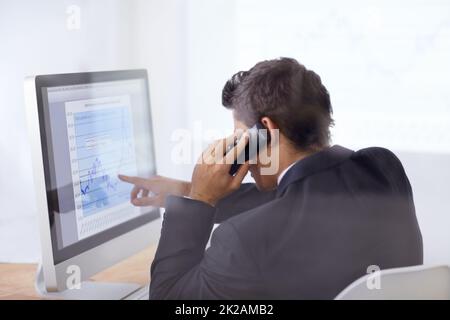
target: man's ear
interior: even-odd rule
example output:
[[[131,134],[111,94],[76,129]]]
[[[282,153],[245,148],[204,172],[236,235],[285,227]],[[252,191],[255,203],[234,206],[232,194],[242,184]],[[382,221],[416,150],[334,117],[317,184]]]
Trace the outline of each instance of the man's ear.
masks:
[[[269,144],[273,139],[274,134],[279,134],[279,132],[274,132],[275,130],[279,130],[279,128],[277,124],[271,119],[268,117],[262,117],[260,121],[263,126],[267,129],[267,133],[269,136]]]
[[[273,121],[273,120],[268,117],[262,117],[261,120],[261,122],[266,129],[270,131],[270,130],[279,129],[281,128]]]
[[[266,128],[270,131],[271,130],[275,129],[279,129],[278,125],[271,119],[268,117],[266,116],[261,118],[261,122],[264,126]]]

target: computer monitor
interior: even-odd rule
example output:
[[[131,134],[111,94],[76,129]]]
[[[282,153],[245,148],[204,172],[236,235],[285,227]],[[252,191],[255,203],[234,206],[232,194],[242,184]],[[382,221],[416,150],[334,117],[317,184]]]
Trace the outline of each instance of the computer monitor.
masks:
[[[133,284],[101,284],[87,281],[91,276],[158,241],[161,221],[159,209],[154,207],[134,207],[130,202],[130,192],[133,186],[119,180],[117,174],[148,176],[156,174],[154,146],[147,74],[146,69],[117,71],[78,73],[34,76],[25,79],[25,95],[32,155],[35,189],[40,229],[42,257],[42,269],[38,286],[45,293],[63,293],[62,297],[79,298],[122,298],[140,287]],[[73,285],[77,275],[81,282],[81,287]]]

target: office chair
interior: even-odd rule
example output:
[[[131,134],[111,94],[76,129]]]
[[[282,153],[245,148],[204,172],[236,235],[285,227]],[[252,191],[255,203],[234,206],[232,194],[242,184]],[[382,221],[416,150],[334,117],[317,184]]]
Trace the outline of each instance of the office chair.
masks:
[[[379,284],[378,288],[374,287],[374,274],[369,274],[355,281],[342,291],[335,299],[338,300],[430,300],[450,300],[450,265],[430,266],[421,266],[407,267],[383,270],[379,271]]]

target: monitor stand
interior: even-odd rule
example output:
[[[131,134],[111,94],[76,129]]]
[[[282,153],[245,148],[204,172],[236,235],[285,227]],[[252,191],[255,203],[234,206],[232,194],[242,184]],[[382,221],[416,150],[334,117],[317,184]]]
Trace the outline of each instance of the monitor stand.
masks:
[[[80,285],[80,289],[68,289],[63,291],[49,292],[46,289],[43,274],[42,265],[39,263],[35,281],[35,288],[39,295],[45,298],[56,299],[79,300],[118,300],[123,299],[142,288],[142,286],[134,283],[112,283],[89,281],[83,281]]]

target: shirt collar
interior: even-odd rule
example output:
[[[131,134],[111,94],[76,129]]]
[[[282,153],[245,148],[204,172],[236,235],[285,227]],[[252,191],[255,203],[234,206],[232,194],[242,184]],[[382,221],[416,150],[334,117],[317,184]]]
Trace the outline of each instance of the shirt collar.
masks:
[[[291,164],[285,169],[284,169],[278,177],[277,182],[278,185],[280,185],[280,183],[282,180],[285,174],[299,161],[301,160],[296,160],[298,161],[295,161]]]

